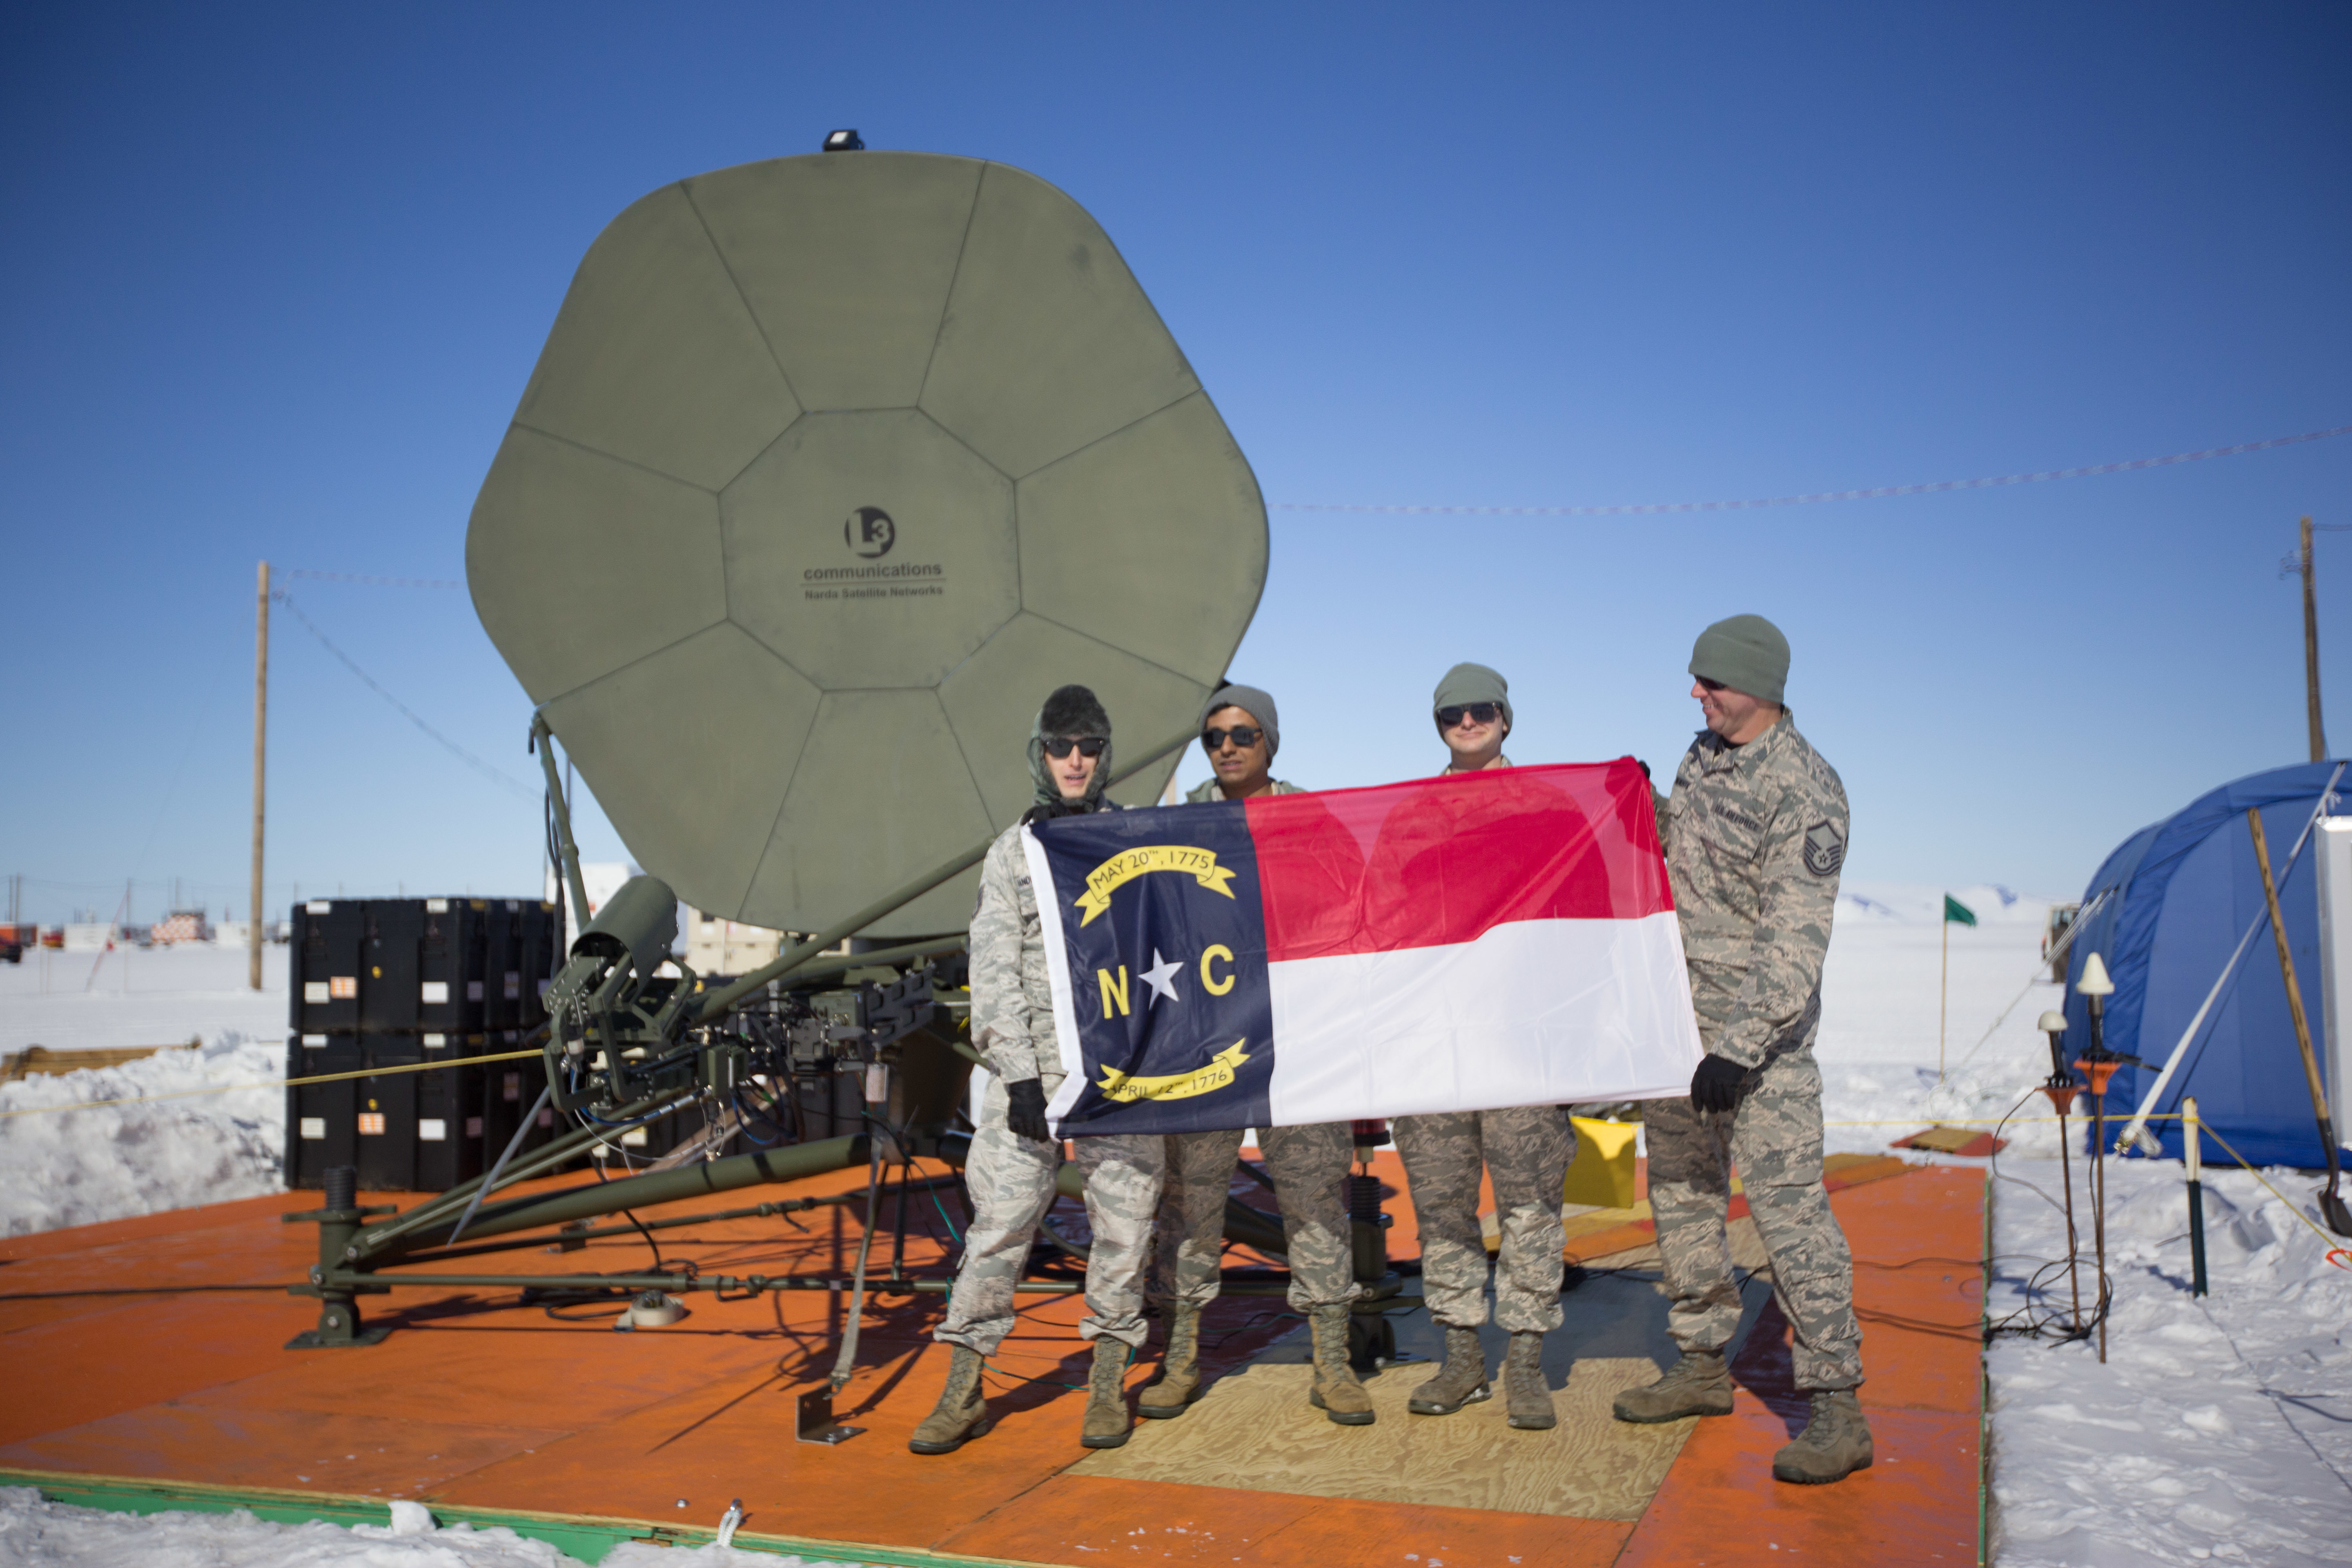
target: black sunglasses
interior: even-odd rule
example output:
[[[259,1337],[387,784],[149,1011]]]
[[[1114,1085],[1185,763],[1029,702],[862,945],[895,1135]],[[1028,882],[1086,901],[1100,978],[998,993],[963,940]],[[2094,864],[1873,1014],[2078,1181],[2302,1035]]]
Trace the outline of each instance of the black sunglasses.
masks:
[[[1702,676],[1695,678],[1701,688],[1711,693],[1726,689],[1726,683]]]
[[[1075,747],[1081,755],[1089,758],[1099,757],[1108,742],[1099,738],[1076,739],[1066,737],[1055,737],[1044,740],[1043,747],[1048,756],[1057,759],[1066,758]]]
[[[1465,716],[1476,723],[1485,724],[1495,722],[1502,716],[1500,704],[1490,702],[1478,702],[1468,704],[1442,707],[1435,710],[1435,718],[1442,730],[1455,728],[1461,724]]]
[[[1255,745],[1262,739],[1264,731],[1256,728],[1237,725],[1228,729],[1210,728],[1203,731],[1200,739],[1204,750],[1213,752],[1220,749],[1229,738],[1236,748],[1246,749]]]

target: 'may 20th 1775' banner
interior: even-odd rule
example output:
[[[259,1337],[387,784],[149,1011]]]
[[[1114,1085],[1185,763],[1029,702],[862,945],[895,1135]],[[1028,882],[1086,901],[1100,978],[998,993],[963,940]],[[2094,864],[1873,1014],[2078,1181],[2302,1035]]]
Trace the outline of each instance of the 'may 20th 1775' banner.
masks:
[[[1064,1135],[1198,1131],[1685,1094],[1701,1052],[1647,778],[1630,758],[1612,763],[1500,769],[1382,786],[1062,817],[1033,826],[1024,839],[1044,924],[1065,1080],[1049,1109]]]

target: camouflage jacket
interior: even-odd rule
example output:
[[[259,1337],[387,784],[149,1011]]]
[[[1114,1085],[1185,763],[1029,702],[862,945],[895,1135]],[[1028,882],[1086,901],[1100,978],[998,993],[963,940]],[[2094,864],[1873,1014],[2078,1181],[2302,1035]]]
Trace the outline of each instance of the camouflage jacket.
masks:
[[[1818,1024],[1821,978],[1848,833],[1848,806],[1842,782],[1784,714],[1763,736],[1738,747],[1702,730],[1679,765],[1660,826],[1703,1038],[1709,1052],[1751,1068],[1788,1052],[1810,1048]]]
[[[1186,804],[1202,804],[1224,799],[1219,790],[1218,781],[1213,776],[1187,793],[1183,798]],[[1278,795],[1303,793],[1298,787],[1280,780],[1272,780],[1266,794]]]
[[[971,1040],[993,1074],[1011,1082],[1061,1075],[1047,962],[1038,909],[1018,823],[996,837],[983,861],[977,905],[969,933]]]

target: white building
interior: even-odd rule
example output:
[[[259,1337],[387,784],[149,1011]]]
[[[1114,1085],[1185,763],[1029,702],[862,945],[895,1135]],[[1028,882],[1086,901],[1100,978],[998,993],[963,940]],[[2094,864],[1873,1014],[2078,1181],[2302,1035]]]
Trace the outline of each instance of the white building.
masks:
[[[772,963],[782,951],[783,933],[748,923],[709,916],[688,906],[686,963],[698,975],[739,977]]]

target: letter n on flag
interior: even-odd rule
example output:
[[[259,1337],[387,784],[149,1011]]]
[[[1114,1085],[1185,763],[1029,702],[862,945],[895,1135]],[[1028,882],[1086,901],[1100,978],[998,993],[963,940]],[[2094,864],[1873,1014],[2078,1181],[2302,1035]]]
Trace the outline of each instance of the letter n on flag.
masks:
[[[1024,841],[1043,922],[1065,1079],[1049,1110],[1066,1135],[1286,1126],[1415,1113],[1683,1095],[1702,1053],[1647,780],[1631,758],[1612,763],[1520,767],[1374,787],[1060,817],[1027,828]]]

